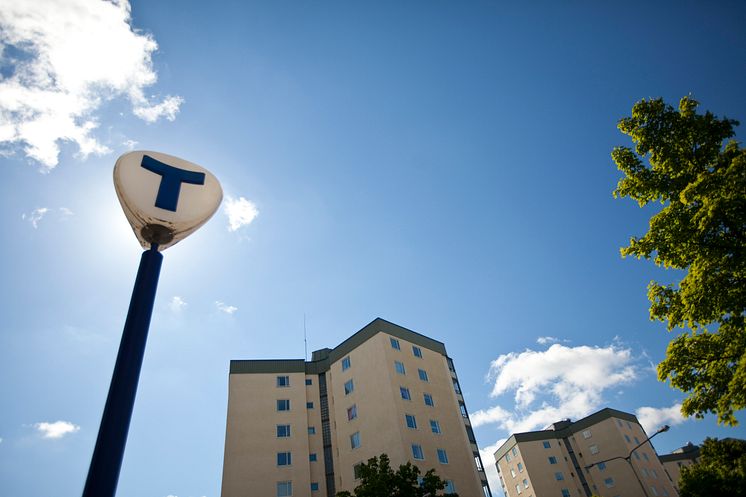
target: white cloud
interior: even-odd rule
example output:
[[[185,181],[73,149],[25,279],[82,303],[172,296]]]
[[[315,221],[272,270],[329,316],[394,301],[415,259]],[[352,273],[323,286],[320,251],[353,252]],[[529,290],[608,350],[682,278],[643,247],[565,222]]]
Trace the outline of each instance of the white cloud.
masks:
[[[545,345],[551,343],[555,343],[559,342],[559,338],[548,336],[544,336],[546,337],[541,337],[537,338],[536,342],[541,345]]]
[[[134,140],[128,139],[121,144],[124,145],[126,149],[132,151],[138,144],[138,142]]]
[[[52,423],[44,422],[37,423],[33,425],[42,436],[43,438],[54,439],[58,439],[68,434],[77,432],[81,427],[66,421],[57,421]]]
[[[38,229],[38,224],[49,211],[49,208],[44,207],[35,209],[30,213],[28,214],[22,214],[21,218],[30,222],[34,229]]]
[[[235,313],[238,309],[238,308],[234,306],[228,305],[220,301],[216,301],[215,304],[218,310],[222,312],[230,315]]]
[[[65,221],[74,215],[73,211],[65,207],[61,207],[55,210],[45,207],[35,209],[27,214],[22,214],[21,218],[30,222],[34,229],[37,229],[41,220],[48,214],[53,212],[57,212],[57,216],[60,221]]]
[[[189,305],[179,296],[173,296],[169,304],[169,307],[171,311],[175,313],[179,313],[185,309]]]
[[[505,438],[499,440],[494,444],[480,449],[480,454],[482,461],[483,467],[493,494],[493,495],[497,495],[498,489],[501,489],[497,468],[495,463],[494,454],[497,450],[507,439]]]
[[[682,403],[677,403],[669,407],[660,408],[648,407],[642,407],[636,410],[636,415],[638,419],[648,435],[653,433],[665,424],[673,426],[683,423],[686,419],[681,413]]]
[[[98,125],[96,112],[106,100],[124,96],[131,102],[134,114],[148,122],[164,117],[172,121],[184,99],[168,95],[160,103],[145,97],[144,89],[156,83],[157,77],[152,65],[152,54],[159,48],[152,36],[135,30],[131,25],[130,5],[127,0],[36,0],[30,1],[0,0],[0,65],[8,76],[0,80],[0,145],[7,147],[22,147],[26,156],[42,164],[46,172],[58,165],[59,141],[70,141],[76,144],[81,156],[109,153],[110,149],[91,135]]]
[[[241,196],[237,199],[227,196],[224,205],[224,211],[228,219],[229,224],[228,229],[230,231],[235,231],[243,226],[248,225],[258,216],[259,212],[255,204]]]
[[[616,346],[602,348],[585,346],[571,347],[555,344],[544,351],[527,350],[520,353],[511,353],[502,355],[492,362],[488,378],[494,382],[491,396],[496,397],[509,392],[514,392],[512,412],[499,405],[475,412],[471,417],[474,427],[492,423],[511,433],[529,431],[545,427],[561,419],[583,417],[598,409],[603,403],[603,392],[633,381],[636,377],[630,350]]]

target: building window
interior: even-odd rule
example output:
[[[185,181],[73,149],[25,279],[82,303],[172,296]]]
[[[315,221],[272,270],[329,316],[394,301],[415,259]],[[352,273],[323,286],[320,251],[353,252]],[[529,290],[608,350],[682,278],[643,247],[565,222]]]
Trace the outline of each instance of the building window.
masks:
[[[626,422],[628,429],[630,429],[631,431],[632,427],[629,421],[626,421]]]
[[[434,406],[434,402],[433,399],[431,395],[427,393],[425,393],[423,394],[424,398],[424,401],[425,405],[433,407]]]
[[[413,345],[412,347],[413,351],[413,354],[415,357],[422,358],[422,352],[420,348],[416,346]]]
[[[565,488],[563,488],[562,490],[561,488],[562,497],[570,497],[571,495],[569,490]]]
[[[306,380],[305,378],[305,384],[306,386],[310,386],[314,383],[313,382],[311,378],[307,378]]]
[[[404,364],[398,361],[395,361],[395,369],[397,373],[404,375],[405,373],[405,369]]]
[[[451,358],[449,357],[447,357],[447,361],[448,367],[451,372],[455,372],[455,369],[454,364]]]
[[[307,409],[313,409],[314,407],[314,403],[312,402],[307,402],[306,405],[307,405]]]
[[[642,454],[643,458],[647,461],[649,461],[649,457],[648,457],[647,453],[643,452]]]
[[[353,404],[352,406],[347,409],[347,413],[348,421],[352,420],[356,418],[357,418],[357,411],[356,404]]]
[[[524,469],[522,463],[518,462],[517,465],[519,472],[520,473],[522,473]]]
[[[627,443],[631,443],[631,440],[629,436],[625,434],[624,433],[624,437]]]
[[[458,382],[456,379],[452,379],[454,389],[457,394],[461,394],[462,393]]]
[[[277,410],[280,411],[289,411],[290,409],[290,400],[288,399],[278,399],[277,402]]]
[[[544,441],[543,443],[543,447],[546,449],[550,448],[551,446],[550,442],[548,441]]]
[[[555,474],[555,478],[557,481],[561,481],[564,480],[564,477],[562,472],[556,472]]]
[[[592,437],[591,431],[589,430],[584,430],[582,433],[584,439],[588,439]]]
[[[455,486],[452,480],[445,480],[445,487],[444,489],[445,493],[455,493],[456,491]]]
[[[284,481],[282,482],[277,482],[277,494],[276,492],[277,497],[292,497],[292,481]]]
[[[355,432],[350,436],[351,448],[354,449],[360,447],[360,434],[359,432]]]
[[[422,369],[418,369],[418,373],[420,380],[427,382],[429,381],[428,379],[428,375],[426,371]]]
[[[602,471],[606,469],[606,463],[604,462],[600,462],[596,464],[596,465],[600,471]]]
[[[276,386],[279,387],[289,387],[290,385],[289,376],[277,376],[276,379]]]
[[[652,474],[653,478],[657,479],[658,478],[657,473],[654,469],[651,469],[650,472]]]
[[[464,418],[468,418],[468,416],[465,404],[463,402],[459,401],[459,405],[462,417]]]
[[[516,490],[517,494],[521,494],[522,493],[522,489],[521,489],[520,485],[516,485]]]
[[[311,487],[311,491],[317,491],[319,490],[319,486],[318,482],[311,482],[310,487]]]
[[[309,456],[309,461],[312,462],[317,462],[317,454],[315,453],[310,453]]]
[[[638,452],[634,451],[636,452],[633,453],[636,459],[639,460],[640,460],[640,456]]]
[[[348,356],[342,359],[342,370],[344,371],[350,368],[351,364],[350,357]]]
[[[510,454],[508,453],[506,453],[506,461],[508,462],[512,461],[510,460],[512,459]]]
[[[402,399],[407,400],[411,400],[411,397],[409,389],[405,387],[400,386],[400,392]]]
[[[599,449],[597,445],[594,444],[589,447],[591,454],[597,454],[599,453]]]
[[[515,470],[512,468],[511,467],[510,472],[512,477],[515,478],[516,476]]]
[[[277,437],[289,437],[291,434],[291,429],[289,424],[285,424],[287,425],[277,425],[276,430],[277,428]]]
[[[287,466],[291,465],[291,452],[278,452],[277,455],[277,465],[280,466]]]
[[[650,486],[651,491],[653,496],[657,496],[659,495],[655,486]]]
[[[615,483],[613,478],[609,477],[604,480],[604,483],[607,488],[609,488],[613,487]]]
[[[354,391],[354,384],[352,379],[351,379],[344,383],[344,390],[346,396]]]
[[[554,465],[552,464],[557,464],[557,460],[555,456],[549,456],[548,458],[549,464]]]
[[[407,414],[405,414],[406,423],[407,427],[412,429],[416,429],[417,427],[415,416]]]
[[[523,482],[524,488],[528,489],[529,488],[529,484],[527,479],[523,479]]]
[[[448,464],[448,458],[445,449],[439,449],[441,448],[437,449],[437,453],[439,462],[443,464]]]
[[[623,427],[621,420],[617,419],[616,421],[618,425],[620,428]]]
[[[436,434],[440,434],[441,433],[441,429],[438,421],[436,420],[430,420],[430,423],[431,431]]]
[[[390,338],[391,347],[397,350],[400,350],[400,344],[398,340],[394,338]]]
[[[360,479],[361,475],[362,464],[358,463],[353,466],[353,474],[355,480]]]
[[[642,468],[642,473],[644,477],[649,477],[648,472],[646,468]]]
[[[474,456],[475,464],[477,468],[478,471],[483,471],[483,468],[482,464],[481,459],[478,454],[475,454]]]
[[[308,429],[308,434],[311,435],[315,435],[315,427],[313,426],[309,426]]]
[[[412,447],[412,452],[414,460],[424,460],[424,454],[421,445],[417,444],[412,444],[411,449]]]
[[[640,443],[638,438],[637,437],[633,437],[635,444],[639,444]]]
[[[483,491],[484,497],[492,497],[489,488],[489,486],[483,480]]]

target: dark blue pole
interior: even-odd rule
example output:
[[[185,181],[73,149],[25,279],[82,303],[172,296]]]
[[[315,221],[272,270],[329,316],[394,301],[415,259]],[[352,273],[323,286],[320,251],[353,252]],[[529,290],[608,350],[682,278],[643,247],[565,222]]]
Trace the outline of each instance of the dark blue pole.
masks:
[[[157,246],[153,245],[150,250],[143,252],[134,287],[103,415],[84,490],[83,497],[111,497],[115,495],[137,388],[157,286],[163,256],[157,250]]]

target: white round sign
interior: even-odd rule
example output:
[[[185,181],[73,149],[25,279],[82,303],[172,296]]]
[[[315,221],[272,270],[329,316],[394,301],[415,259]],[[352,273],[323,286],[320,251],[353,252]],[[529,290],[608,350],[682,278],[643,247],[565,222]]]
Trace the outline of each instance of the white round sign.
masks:
[[[193,232],[205,223],[217,211],[222,199],[222,189],[216,177],[201,166],[163,153],[148,151],[133,151],[120,156],[114,167],[114,183],[117,195],[127,218],[142,246],[147,249],[156,244],[159,251],[173,245]]]

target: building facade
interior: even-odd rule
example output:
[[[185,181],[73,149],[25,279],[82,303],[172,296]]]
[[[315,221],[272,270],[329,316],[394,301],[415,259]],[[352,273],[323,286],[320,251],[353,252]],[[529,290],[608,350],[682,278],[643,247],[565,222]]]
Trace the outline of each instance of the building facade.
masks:
[[[675,488],[679,491],[679,483],[682,468],[689,466],[698,462],[700,454],[700,447],[690,442],[685,446],[675,450],[670,454],[660,455],[659,458],[665,469]]]
[[[631,414],[607,408],[574,422],[567,420],[556,423],[546,430],[514,434],[494,453],[501,484],[506,497],[590,497],[594,495],[602,497],[677,497],[678,493],[665,470],[651,442],[644,442],[648,437],[635,416]]]
[[[447,491],[457,492],[461,497],[491,497],[489,488],[454,366],[441,342],[378,318],[335,348],[315,351],[311,360],[231,360],[222,490],[222,497],[271,496],[333,496],[341,490],[352,491],[360,482],[357,473],[360,464],[385,452],[389,457],[393,468],[410,461],[424,472],[431,468],[448,484]]]

